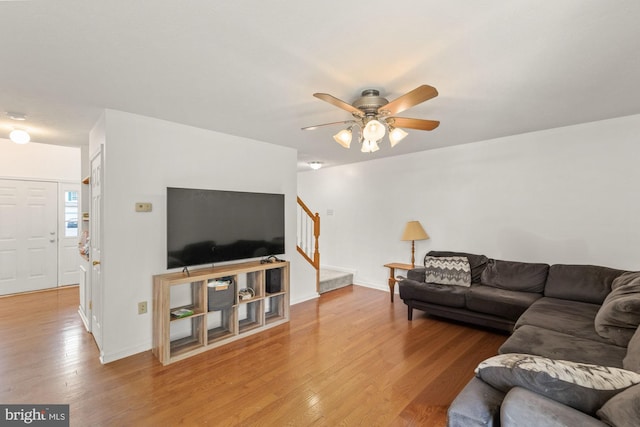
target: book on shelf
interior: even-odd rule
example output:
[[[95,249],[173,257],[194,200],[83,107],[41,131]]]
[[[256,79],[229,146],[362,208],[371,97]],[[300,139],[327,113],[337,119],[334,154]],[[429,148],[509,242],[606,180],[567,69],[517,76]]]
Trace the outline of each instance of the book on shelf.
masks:
[[[182,308],[174,310],[171,311],[171,315],[177,318],[181,318],[193,315],[194,313],[195,312],[191,309],[185,308]]]

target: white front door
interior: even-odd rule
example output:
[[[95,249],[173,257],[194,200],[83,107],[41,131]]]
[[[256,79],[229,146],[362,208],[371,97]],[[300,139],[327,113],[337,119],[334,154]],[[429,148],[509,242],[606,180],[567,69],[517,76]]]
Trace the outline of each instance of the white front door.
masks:
[[[101,191],[102,169],[102,152],[100,151],[95,157],[91,159],[91,175],[90,179],[91,191],[90,226],[89,238],[90,246],[91,276],[91,301],[90,305],[91,329],[98,347],[102,352],[102,296],[101,257],[101,222],[102,204]]]
[[[13,180],[1,179],[0,184],[0,294],[8,294],[57,287],[57,183],[49,182]]]
[[[59,260],[58,285],[61,286],[79,284],[81,272],[79,267],[81,260],[78,249],[79,235],[81,227],[80,200],[80,188],[79,184],[64,184],[60,184],[59,223]]]

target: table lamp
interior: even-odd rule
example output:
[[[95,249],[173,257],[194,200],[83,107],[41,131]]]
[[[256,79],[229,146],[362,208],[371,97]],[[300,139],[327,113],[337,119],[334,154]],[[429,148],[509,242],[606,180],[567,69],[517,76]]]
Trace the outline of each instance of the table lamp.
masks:
[[[410,221],[406,224],[401,240],[404,241],[412,241],[411,256],[411,264],[415,269],[415,240],[425,240],[430,238],[422,226],[419,221]]]

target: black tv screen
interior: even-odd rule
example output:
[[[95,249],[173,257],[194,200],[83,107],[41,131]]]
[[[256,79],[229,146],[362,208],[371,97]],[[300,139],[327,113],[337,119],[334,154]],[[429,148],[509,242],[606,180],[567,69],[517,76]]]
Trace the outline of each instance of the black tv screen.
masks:
[[[285,253],[284,194],[277,194],[177,188],[167,187],[167,268],[185,267],[227,261],[256,258]]]

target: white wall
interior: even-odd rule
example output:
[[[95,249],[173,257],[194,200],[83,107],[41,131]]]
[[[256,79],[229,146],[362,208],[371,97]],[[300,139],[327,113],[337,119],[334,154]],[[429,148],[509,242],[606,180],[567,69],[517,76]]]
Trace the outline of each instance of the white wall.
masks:
[[[166,186],[278,193],[285,193],[286,258],[292,262],[291,293],[292,303],[316,296],[314,276],[300,276],[296,264],[303,261],[295,251],[296,213],[296,151],[288,148],[118,111],[106,110],[97,127],[104,130],[103,228],[102,267],[104,283],[103,318],[103,361],[108,362],[151,348],[152,327],[151,314],[137,315],[137,302],[152,301],[152,275],[166,272]],[[135,213],[134,208],[135,202],[151,202],[154,209],[149,213]],[[94,153],[102,137],[102,132],[93,132],[90,151]]]
[[[298,173],[298,193],[313,211],[319,211],[322,221],[320,245],[322,264],[357,270],[354,283],[387,289],[387,272],[382,265],[389,262],[410,262],[410,242],[399,241],[405,222],[418,219],[430,236],[430,240],[416,242],[417,264],[428,250],[452,250],[486,254],[492,258],[533,262],[594,264],[640,271],[640,201],[638,160],[640,156],[640,115],[555,129],[308,172]],[[333,210],[333,216],[327,216],[327,209]]]
[[[7,178],[32,179],[71,182],[80,182],[80,148],[50,145],[31,142],[23,145],[15,144],[9,140],[0,138],[0,177]]]

